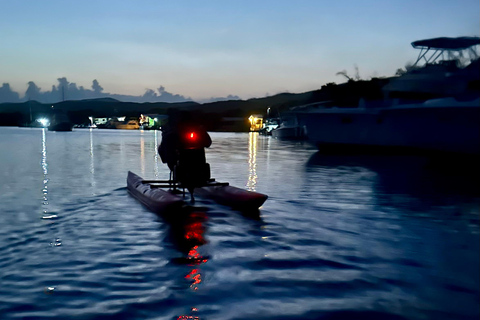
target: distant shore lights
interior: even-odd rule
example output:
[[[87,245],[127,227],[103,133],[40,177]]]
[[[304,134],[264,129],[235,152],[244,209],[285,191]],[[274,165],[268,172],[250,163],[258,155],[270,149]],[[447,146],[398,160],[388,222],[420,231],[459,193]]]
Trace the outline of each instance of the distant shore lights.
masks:
[[[49,124],[49,120],[45,118],[40,118],[42,119],[37,119],[37,123],[38,121],[42,126],[43,127],[47,127]]]
[[[262,128],[263,124],[263,117],[262,115],[254,114],[255,115],[251,115],[248,119],[250,122],[250,131],[258,131]]]

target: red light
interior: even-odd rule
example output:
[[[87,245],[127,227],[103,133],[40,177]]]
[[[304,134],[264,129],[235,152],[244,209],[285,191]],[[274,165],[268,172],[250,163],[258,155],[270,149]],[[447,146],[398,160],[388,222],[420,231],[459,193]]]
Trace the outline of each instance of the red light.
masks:
[[[191,132],[188,134],[188,138],[191,140],[196,140],[196,136],[195,132]]]

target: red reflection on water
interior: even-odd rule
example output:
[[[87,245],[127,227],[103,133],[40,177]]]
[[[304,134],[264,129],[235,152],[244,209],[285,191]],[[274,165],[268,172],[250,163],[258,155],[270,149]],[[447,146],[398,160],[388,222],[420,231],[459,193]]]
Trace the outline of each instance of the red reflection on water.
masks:
[[[201,273],[199,268],[194,268],[184,277],[187,279],[192,281],[192,284],[190,286],[194,291],[198,290],[198,286],[202,281]],[[193,262],[192,265],[199,265],[208,261],[208,259],[203,257],[197,252],[198,246],[194,246],[189,252],[188,254],[189,258]]]
[[[197,316],[187,315],[182,315],[178,317],[177,320],[183,320],[190,319],[197,320],[201,319]],[[198,309],[194,307],[191,309],[192,313],[197,312],[198,312]]]
[[[201,222],[192,222],[194,223],[187,224],[185,227],[185,238],[189,240],[195,240],[199,242],[200,243],[204,243],[205,241],[203,237],[204,229],[204,228]]]
[[[183,235],[185,239],[192,243],[196,245],[202,245],[206,243],[206,241],[204,238],[205,228],[203,224],[206,218],[205,213],[203,212],[192,212],[187,222],[183,225],[184,231]]]
[[[200,273],[200,269],[198,268],[193,268],[184,278],[192,281],[192,284],[189,286],[194,290],[198,290],[198,286],[202,281],[202,276]],[[205,258],[200,255],[197,250],[199,246],[194,246],[188,253],[188,258],[196,262],[192,265],[199,265],[208,261],[209,260]]]
[[[195,320],[199,320],[199,317],[197,316],[192,316],[182,315],[178,317],[177,320],[185,320],[190,319],[188,320],[192,319]]]
[[[190,273],[185,276],[186,279],[189,279],[193,281],[191,285],[189,286],[193,289],[196,290],[198,289],[198,285],[202,282],[201,273],[200,275],[199,269],[192,269]]]
[[[195,320],[199,320],[201,319],[197,316],[187,315],[182,315],[178,316],[177,320],[185,320],[189,319],[190,320],[190,319]],[[191,310],[192,313],[198,312],[198,309],[194,307]]]
[[[193,267],[192,269],[184,278],[191,282],[190,287],[192,290],[197,291],[202,281],[202,277],[199,266],[208,261],[208,257],[203,257],[198,251],[199,247],[207,242],[204,238],[205,226],[201,223],[205,221],[206,217],[204,212],[193,212],[190,217],[190,221],[184,224],[184,239],[191,243],[197,244],[189,249],[187,256],[189,265]],[[180,315],[176,320],[200,320],[199,316],[185,315]],[[194,306],[191,310],[193,313],[199,311]]]

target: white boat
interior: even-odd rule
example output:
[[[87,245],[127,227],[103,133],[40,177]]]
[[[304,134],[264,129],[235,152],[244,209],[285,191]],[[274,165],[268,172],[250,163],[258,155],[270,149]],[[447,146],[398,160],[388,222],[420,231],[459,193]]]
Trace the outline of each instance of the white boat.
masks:
[[[306,131],[304,126],[299,124],[296,114],[289,114],[281,116],[281,121],[279,125],[275,129],[271,130],[271,134],[273,138],[287,140],[302,140],[306,138],[305,130]]]
[[[479,95],[480,67],[478,53],[480,37],[462,37],[460,38],[437,38],[412,42],[412,47],[421,49],[417,63],[402,76],[390,78],[383,88],[385,99],[381,101],[360,99],[356,107],[343,107],[310,105],[303,108],[297,108],[296,113],[300,124],[305,126],[308,139],[318,146],[320,150],[331,147],[345,151],[350,147],[365,149],[372,147],[377,150],[408,149],[454,152],[480,155],[480,100]],[[425,61],[425,65],[419,66],[421,61]],[[470,57],[469,61],[463,61],[466,57]]]
[[[281,121],[279,118],[266,118],[262,128],[259,132],[260,134],[267,135],[271,135],[272,131],[278,127]]]

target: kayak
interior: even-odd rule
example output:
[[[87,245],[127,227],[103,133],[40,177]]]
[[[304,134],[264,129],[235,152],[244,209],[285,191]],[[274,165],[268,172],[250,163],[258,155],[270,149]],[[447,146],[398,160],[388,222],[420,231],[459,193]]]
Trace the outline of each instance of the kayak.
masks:
[[[181,208],[184,204],[183,198],[169,191],[158,188],[153,188],[149,183],[144,183],[141,177],[129,171],[127,178],[127,188],[130,194],[152,211],[160,214],[169,211],[173,211]]]
[[[176,194],[172,189],[174,184],[165,184],[169,181],[144,180],[139,176],[129,170],[127,178],[127,187],[131,195],[146,206],[151,210],[157,213],[161,213],[181,208],[185,204],[185,200],[183,196],[178,194],[178,188]],[[222,205],[228,206],[238,210],[246,211],[258,209],[267,200],[268,196],[264,194],[231,186],[226,183],[217,183],[213,180],[204,187],[196,188],[194,193],[200,197],[210,199]]]
[[[258,209],[266,201],[268,197],[267,195],[251,191],[246,190],[229,185],[225,186],[206,186],[194,190],[195,195],[213,200],[219,204],[231,207],[240,210],[245,210],[245,211]]]

